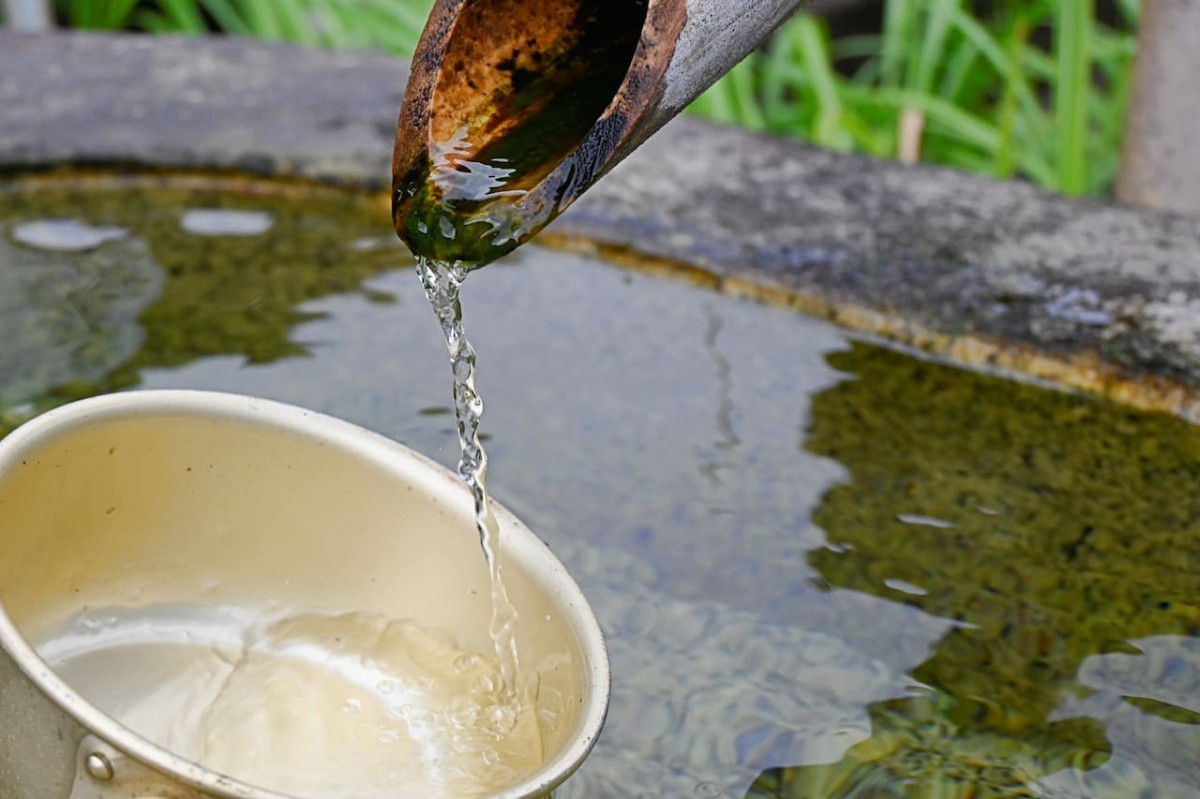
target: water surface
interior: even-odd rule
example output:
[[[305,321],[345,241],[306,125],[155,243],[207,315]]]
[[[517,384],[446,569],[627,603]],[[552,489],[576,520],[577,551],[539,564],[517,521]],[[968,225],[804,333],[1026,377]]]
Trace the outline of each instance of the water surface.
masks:
[[[824,323],[586,259],[531,247],[471,276],[462,297],[489,405],[485,421],[492,492],[549,542],[586,591],[608,636],[614,667],[613,711],[596,753],[560,793],[566,799],[612,797],[1197,797],[1200,788],[1200,434],[1182,421],[932,364],[852,339]],[[0,426],[72,397],[116,389],[182,387],[235,391],[288,401],[345,417],[455,465],[458,452],[441,335],[406,253],[393,241],[385,208],[344,195],[317,192],[298,204],[268,186],[245,192],[75,186],[0,194]],[[86,241],[80,227],[115,232],[83,249],[38,247],[13,235],[17,225],[68,219],[73,242]],[[182,221],[195,210],[251,214],[225,234]]]

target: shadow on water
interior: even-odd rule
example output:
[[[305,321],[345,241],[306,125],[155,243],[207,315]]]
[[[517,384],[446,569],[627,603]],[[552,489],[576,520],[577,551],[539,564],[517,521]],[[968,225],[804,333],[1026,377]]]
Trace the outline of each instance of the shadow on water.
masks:
[[[76,178],[71,181],[0,183],[0,339],[0,436],[31,414],[68,400],[137,385],[141,369],[179,366],[207,356],[234,355],[254,364],[307,353],[290,338],[295,326],[315,317],[297,308],[303,302],[331,294],[358,291],[383,302],[392,298],[361,289],[363,279],[411,261],[388,227],[387,215],[367,200],[347,193],[303,188],[303,203],[285,186],[234,181],[172,179],[163,185],[151,178],[125,180]]]
[[[756,781],[749,797],[1057,797],[1196,796],[1200,765],[1200,616],[1200,435],[1194,427],[1172,417],[1143,413],[907,358],[872,346],[860,345],[829,360],[856,377],[816,396],[805,448],[847,466],[852,481],[828,491],[814,517],[833,545],[810,553],[809,560],[831,586],[876,595],[958,623],[911,674],[928,689],[916,697],[878,702],[869,708],[873,734],[834,764],[769,770]]]

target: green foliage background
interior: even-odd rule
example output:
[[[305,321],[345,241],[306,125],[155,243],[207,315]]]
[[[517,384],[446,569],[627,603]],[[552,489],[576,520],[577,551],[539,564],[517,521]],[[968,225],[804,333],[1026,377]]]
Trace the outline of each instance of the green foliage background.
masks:
[[[879,33],[833,39],[821,17],[799,12],[770,41],[693,104],[692,113],[758,130],[800,138],[824,147],[885,157],[908,157],[1002,178],[1023,178],[1071,195],[1111,193],[1117,173],[1141,0],[1112,0],[1108,23],[1099,20],[1094,0],[1016,0],[977,6],[967,0],[885,0]],[[221,32],[328,47],[366,49],[411,55],[433,0],[57,0],[57,12],[62,23],[73,27],[193,33]],[[905,144],[902,119],[920,131]]]
[[[924,122],[920,159],[1001,178],[1024,177],[1050,189],[1072,194],[1109,194],[1117,175],[1140,7],[1139,0],[1115,3],[1116,24],[1106,24],[1098,20],[1093,0],[1025,0],[995,4],[991,13],[974,12],[964,0],[887,0],[880,34],[831,40],[821,19],[801,13],[784,26],[764,50],[754,54],[697,102],[696,110],[710,117],[761,130],[798,136],[828,148],[895,158],[899,153],[901,115],[906,111]]]

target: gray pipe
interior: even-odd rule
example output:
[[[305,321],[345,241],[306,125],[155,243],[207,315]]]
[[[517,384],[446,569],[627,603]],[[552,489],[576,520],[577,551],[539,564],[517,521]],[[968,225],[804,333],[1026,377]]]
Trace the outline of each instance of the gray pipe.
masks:
[[[474,268],[489,263],[532,237],[607,172],[741,60],[791,14],[801,0],[438,0],[419,44],[398,125],[393,165],[393,214],[397,233],[416,254]]]

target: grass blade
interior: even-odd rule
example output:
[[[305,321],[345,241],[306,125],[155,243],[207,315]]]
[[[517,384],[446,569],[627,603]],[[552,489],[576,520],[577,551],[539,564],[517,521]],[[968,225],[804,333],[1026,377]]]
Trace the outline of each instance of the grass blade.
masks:
[[[955,27],[978,51],[981,58],[985,59],[1000,78],[1005,81],[1014,93],[1020,115],[1026,118],[1031,126],[1038,126],[1039,122],[1044,124],[1047,129],[1042,134],[1045,140],[1051,140],[1050,121],[1045,117],[1042,106],[1034,92],[1034,87],[1026,76],[1029,63],[1027,57],[1037,58],[1037,49],[1032,47],[1022,47],[1017,56],[1006,50],[986,28],[975,19],[960,11],[954,18]],[[1028,23],[1033,27],[1035,17],[1031,15]],[[1063,0],[1069,4],[1077,0]]]
[[[789,123],[798,126],[802,123],[797,104],[810,105],[806,100],[804,82],[795,80],[795,76],[789,74],[794,61],[793,49],[795,18],[786,23],[771,41],[764,57],[762,69],[762,100],[764,112],[770,129],[779,132],[790,132],[794,135],[806,136],[807,127],[788,130]]]
[[[110,0],[109,2],[101,4],[102,14],[101,27],[110,30],[116,30],[125,26],[131,14],[138,3],[138,0]]]
[[[709,119],[713,121],[730,124],[736,123],[736,103],[733,97],[733,89],[727,76],[717,82],[700,96],[692,105],[692,109]]]
[[[838,79],[833,67],[828,44],[828,35],[822,23],[812,16],[797,17],[794,32],[796,50],[808,75],[818,102],[818,108],[812,138],[815,143],[837,150],[853,150],[853,138],[842,122],[843,112],[841,100],[837,85]]]
[[[1025,17],[1019,14],[1009,30],[1007,69],[1003,79],[1003,91],[998,110],[1000,137],[994,160],[993,175],[1002,179],[1011,178],[1016,172],[1015,134],[1017,109],[1017,99],[1025,80],[1021,67],[1020,53],[1026,47],[1029,34],[1029,26]]]
[[[765,130],[767,125],[755,92],[755,80],[757,55],[753,55],[736,66],[727,76],[730,93],[735,105],[736,122],[743,127],[754,130]]]
[[[937,92],[940,97],[953,100],[959,97],[967,80],[968,76],[974,68],[979,55],[978,49],[968,40],[960,38],[953,47],[943,65],[942,78]]]
[[[276,18],[272,3],[268,0],[237,0],[242,12],[242,17],[245,21],[251,35],[268,40],[282,40],[282,31]]]
[[[1094,19],[1094,0],[1069,0],[1059,5],[1055,35],[1057,71],[1054,95],[1057,139],[1058,189],[1069,194],[1082,194],[1087,188],[1087,96],[1090,89],[1090,62],[1087,44],[1089,31]]]
[[[408,0],[402,3],[395,0],[365,0],[359,3],[349,3],[344,0],[336,0],[329,4],[329,9],[337,11],[347,36],[356,46],[378,48],[400,55],[411,56],[424,26],[426,14],[430,7],[429,0]]]
[[[940,64],[944,63],[946,55],[946,42],[954,12],[959,11],[959,0],[932,0],[925,26],[921,32],[921,40],[914,79],[908,88],[926,93],[932,89],[934,75]]]
[[[282,38],[287,41],[310,45],[315,45],[319,43],[320,37],[312,21],[310,3],[306,1],[288,0],[259,0],[264,3],[273,6]]]
[[[1139,27],[1140,23],[1142,2],[1139,0],[1115,0],[1115,4],[1121,16],[1126,27],[1135,30]]]
[[[59,4],[65,8],[65,15],[70,26],[84,29],[117,30],[131,25],[131,19],[138,0],[65,0]]]
[[[250,31],[242,16],[229,0],[199,0],[206,12],[210,15],[220,30],[232,35],[248,35]]]
[[[168,25],[176,31],[193,35],[207,32],[207,27],[195,3],[190,0],[159,0],[163,15]]]
[[[880,54],[881,69],[880,74],[882,86],[895,87],[902,85],[904,81],[903,69],[905,61],[904,54],[907,42],[911,41],[909,30],[910,7],[907,0],[889,0],[885,3],[884,20]]]
[[[846,36],[831,42],[831,51],[834,61],[863,58],[869,58],[878,54],[881,46],[881,37],[877,35],[859,35],[855,36]]]
[[[864,92],[859,99],[863,102],[881,104],[894,109],[913,108],[920,111],[947,136],[976,148],[990,155],[994,153],[999,141],[999,132],[994,125],[939,98],[902,89],[886,89],[875,92]]]

